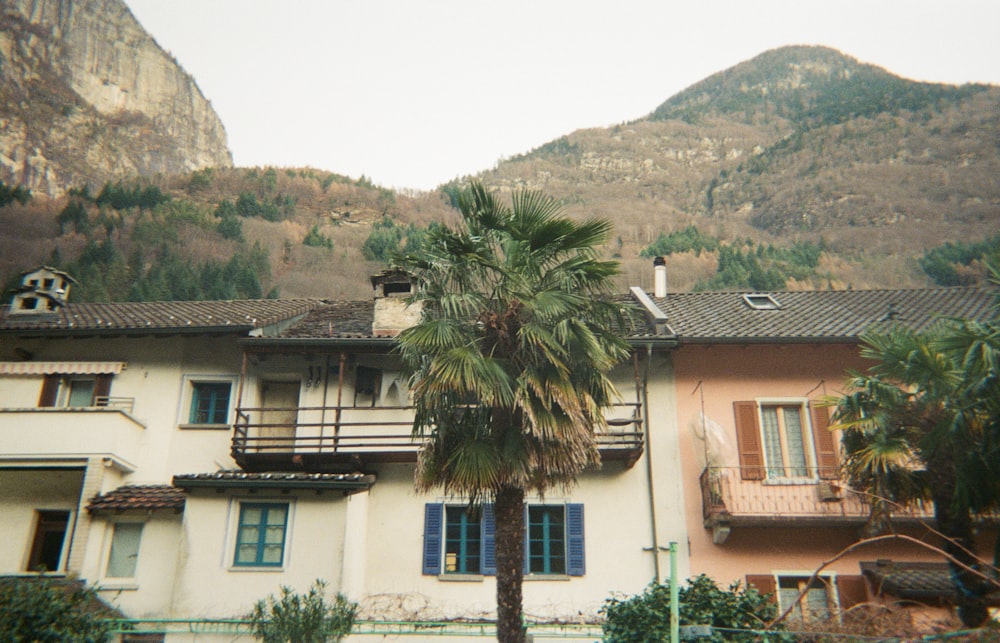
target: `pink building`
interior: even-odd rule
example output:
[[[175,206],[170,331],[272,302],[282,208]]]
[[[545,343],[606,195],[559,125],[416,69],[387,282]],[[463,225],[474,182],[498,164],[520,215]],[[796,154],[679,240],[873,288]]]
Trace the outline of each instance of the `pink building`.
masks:
[[[996,293],[974,289],[915,290],[788,292],[766,294],[657,292],[653,300],[679,344],[670,356],[676,390],[677,425],[691,575],[706,574],[723,585],[742,580],[776,596],[782,610],[792,603],[817,569],[823,569],[794,613],[815,617],[882,596],[880,600],[917,600],[930,604],[947,604],[954,590],[942,555],[906,540],[886,540],[849,550],[859,539],[868,516],[868,499],[848,488],[839,474],[839,432],[829,430],[829,411],[822,399],[842,394],[847,371],[866,369],[858,350],[858,335],[870,328],[900,322],[917,329],[925,328],[942,315],[976,318],[987,316]],[[931,509],[900,511],[893,520],[897,532],[936,545]],[[980,552],[992,552],[996,521],[981,535]]]

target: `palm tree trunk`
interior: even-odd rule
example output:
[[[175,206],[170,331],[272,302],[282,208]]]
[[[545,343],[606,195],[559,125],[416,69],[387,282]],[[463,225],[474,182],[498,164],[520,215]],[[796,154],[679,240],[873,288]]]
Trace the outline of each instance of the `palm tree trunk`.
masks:
[[[979,568],[970,512],[966,507],[955,506],[956,476],[954,461],[944,448],[940,448],[933,458],[926,463],[930,474],[935,516],[938,530],[945,536],[944,551],[953,558],[949,563],[957,592],[956,605],[963,624],[968,627],[980,627],[990,617],[984,597],[986,590],[982,579],[965,567]]]
[[[524,489],[506,486],[498,490],[495,500],[496,526],[495,537],[496,556],[497,610],[497,640],[502,643],[523,643],[525,639],[522,608],[522,590],[524,555]]]

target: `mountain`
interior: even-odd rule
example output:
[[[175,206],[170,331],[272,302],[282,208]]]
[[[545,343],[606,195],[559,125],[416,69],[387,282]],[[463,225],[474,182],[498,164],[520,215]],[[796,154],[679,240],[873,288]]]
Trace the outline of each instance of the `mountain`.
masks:
[[[230,166],[232,162],[223,125],[193,79],[144,30],[121,0],[4,0],[0,18],[0,181],[24,186],[37,193],[58,197],[71,187],[99,187],[106,182],[136,175],[178,174],[210,166]]]
[[[984,281],[983,256],[1000,254],[1000,87],[981,85],[952,86],[908,81],[826,47],[787,47],[767,52],[712,76],[668,99],[644,118],[610,127],[579,130],[432,193],[397,193],[361,180],[309,168],[220,168],[132,177],[60,197],[0,206],[0,281],[42,263],[56,264],[83,281],[72,293],[90,298],[235,297],[272,292],[284,297],[364,298],[371,295],[367,277],[385,266],[380,260],[388,249],[417,242],[430,222],[455,220],[454,192],[472,177],[505,194],[520,188],[540,189],[560,199],[572,217],[607,217],[615,223],[615,239],[603,252],[622,261],[621,290],[634,284],[652,289],[651,254],[666,254],[671,290],[714,289],[899,288]],[[95,156],[95,165],[116,158]]]
[[[772,50],[712,76],[668,99],[645,118],[613,127],[576,131],[477,175],[485,184],[507,191],[519,187],[539,188],[564,200],[573,214],[607,216],[616,222],[619,253],[628,273],[648,282],[651,271],[636,255],[662,234],[692,226],[727,240],[748,237],[765,244],[789,245],[798,241],[821,243],[828,251],[821,271],[829,277],[802,286],[843,285],[926,286],[914,260],[926,250],[947,241],[983,240],[1000,230],[1000,87],[983,85],[952,86],[908,81],[829,48],[796,46]],[[676,256],[673,282],[684,290],[714,270],[713,262]]]

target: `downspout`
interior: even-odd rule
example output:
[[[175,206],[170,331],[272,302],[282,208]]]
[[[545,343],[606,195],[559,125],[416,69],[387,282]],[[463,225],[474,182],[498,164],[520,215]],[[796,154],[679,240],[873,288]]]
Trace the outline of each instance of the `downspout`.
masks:
[[[656,507],[654,487],[654,473],[653,469],[649,404],[648,385],[652,352],[652,344],[646,344],[647,351],[645,368],[641,383],[639,377],[638,353],[634,353],[634,363],[635,375],[638,393],[641,397],[645,443],[647,455],[646,460],[646,466],[651,532],[651,537],[654,565],[654,581],[659,584],[661,580],[660,567],[660,548],[658,540],[658,529],[656,515]]]

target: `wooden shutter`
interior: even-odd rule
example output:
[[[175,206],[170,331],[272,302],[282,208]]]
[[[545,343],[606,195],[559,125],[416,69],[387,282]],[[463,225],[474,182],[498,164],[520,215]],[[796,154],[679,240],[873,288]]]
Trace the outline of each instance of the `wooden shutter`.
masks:
[[[424,541],[423,550],[423,575],[439,575],[441,571],[441,557],[444,511],[444,505],[439,503],[426,503],[425,508]]]
[[[56,405],[58,391],[61,379],[61,376],[57,374],[49,374],[44,377],[38,405],[40,407],[52,407]]]
[[[567,573],[571,576],[585,576],[584,512],[584,505],[579,503],[571,503],[566,505],[567,541]]]
[[[769,596],[769,600],[773,603],[777,603],[777,585],[774,575],[753,575],[749,574],[745,576],[747,586],[755,588],[760,594]]]
[[[809,406],[817,464],[818,474],[821,479],[840,479],[837,447],[833,435],[829,428],[828,408],[811,403]]]
[[[495,517],[495,513],[493,504],[485,504],[482,509],[481,522],[481,561],[480,566],[482,575],[496,575],[495,529],[496,524]]]
[[[112,374],[100,374],[96,376],[94,394],[94,398],[92,402],[94,406],[107,406],[108,401],[107,398],[110,394],[112,378]]]
[[[839,602],[841,610],[846,610],[854,606],[868,601],[867,583],[862,575],[838,575],[836,579]]]
[[[760,430],[756,403],[752,401],[736,401],[734,405],[734,411],[740,463],[741,478],[745,480],[763,480],[765,475],[763,449],[761,443]]]

